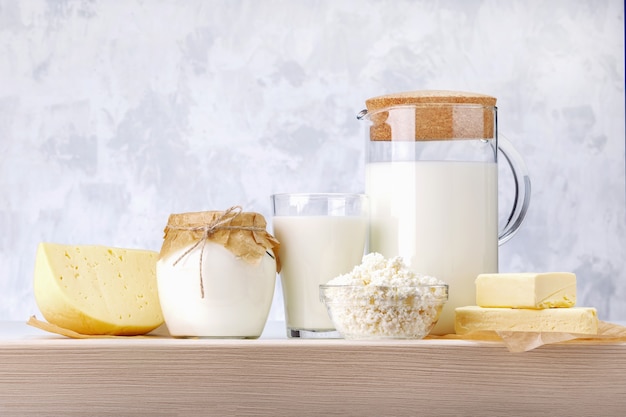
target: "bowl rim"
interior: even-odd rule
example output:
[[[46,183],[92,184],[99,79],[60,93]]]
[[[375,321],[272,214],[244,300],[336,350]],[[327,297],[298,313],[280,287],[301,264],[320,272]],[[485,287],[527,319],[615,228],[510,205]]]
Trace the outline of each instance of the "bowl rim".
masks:
[[[431,285],[427,284],[409,285],[375,285],[367,284],[369,285],[335,284],[320,284],[319,286],[320,290],[328,289],[333,288],[374,288],[389,289],[412,288],[441,288],[446,290],[450,289],[448,284],[437,284]]]

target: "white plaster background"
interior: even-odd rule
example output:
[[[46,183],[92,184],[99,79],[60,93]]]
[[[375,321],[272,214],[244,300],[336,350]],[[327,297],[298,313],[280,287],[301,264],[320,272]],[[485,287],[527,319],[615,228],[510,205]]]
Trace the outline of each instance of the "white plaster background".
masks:
[[[620,0],[540,0],[348,1],[0,0],[0,320],[23,320],[37,311],[31,289],[36,244],[45,241],[159,249],[167,216],[174,212],[223,209],[237,203],[269,217],[269,194],[290,191],[363,191],[363,129],[355,116],[369,96],[415,89],[457,89],[491,94],[498,98],[500,130],[515,144],[526,160],[534,184],[530,212],[518,235],[500,249],[500,270],[568,270],[578,273],[580,304],[597,306],[601,319],[626,320],[626,219],[624,109],[624,3]],[[277,292],[270,319],[283,318],[281,294]]]

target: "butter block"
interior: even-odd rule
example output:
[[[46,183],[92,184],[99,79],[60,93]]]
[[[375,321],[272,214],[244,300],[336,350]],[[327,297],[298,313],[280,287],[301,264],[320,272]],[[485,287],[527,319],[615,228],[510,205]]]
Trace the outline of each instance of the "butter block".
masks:
[[[49,323],[84,334],[93,335],[135,335],[147,333],[164,323],[157,291],[156,272],[157,252],[133,249],[113,248],[93,245],[77,246],[48,243],[40,243],[37,251],[34,274],[34,291],[37,304],[42,314]]]
[[[464,334],[474,331],[482,331],[486,330],[497,331],[544,332],[557,332],[583,334],[597,334],[598,328],[597,312],[595,308],[581,307],[546,309],[485,308],[477,306],[467,306],[455,308],[455,330],[457,334]]]
[[[576,275],[568,272],[549,272],[547,273],[499,273],[481,274],[475,279],[476,293],[476,305],[483,307],[495,307],[528,308],[538,309],[564,307],[573,307],[576,302]]]

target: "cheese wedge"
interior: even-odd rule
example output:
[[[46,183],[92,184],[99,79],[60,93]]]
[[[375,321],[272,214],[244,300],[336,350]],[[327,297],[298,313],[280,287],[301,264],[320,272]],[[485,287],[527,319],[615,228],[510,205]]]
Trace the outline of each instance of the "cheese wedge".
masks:
[[[40,243],[37,251],[34,274],[34,291],[37,304],[45,319],[52,324],[84,334],[91,335],[107,334],[112,335],[135,335],[147,333],[164,323],[157,291],[156,272],[157,252],[143,250],[112,248],[101,246],[75,246],[46,243]]]
[[[477,306],[467,306],[455,308],[455,330],[457,334],[464,334],[474,331],[483,331],[487,330],[496,331],[545,332],[557,332],[583,334],[597,334],[598,326],[597,314],[595,308],[581,307],[546,309],[484,308]]]
[[[576,275],[568,272],[550,272],[548,273],[505,273],[481,274],[475,279],[476,293],[476,305],[483,307],[495,307],[528,308],[539,309],[561,307],[573,307],[576,302]]]

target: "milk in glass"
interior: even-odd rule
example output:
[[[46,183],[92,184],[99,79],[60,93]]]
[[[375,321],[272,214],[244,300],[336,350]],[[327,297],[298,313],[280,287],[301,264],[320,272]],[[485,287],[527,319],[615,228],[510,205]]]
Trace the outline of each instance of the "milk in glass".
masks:
[[[319,299],[319,285],[324,284],[336,276],[350,272],[362,259],[366,239],[367,221],[366,216],[277,216],[273,218],[273,233],[280,243],[279,255],[282,265],[280,274],[284,297],[287,328],[317,332],[333,331],[334,326],[323,303]]]

